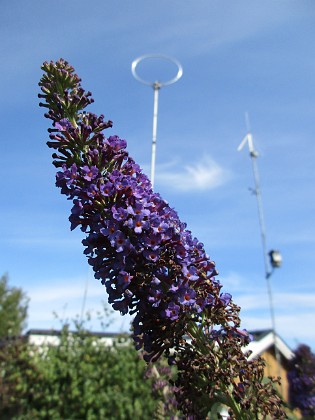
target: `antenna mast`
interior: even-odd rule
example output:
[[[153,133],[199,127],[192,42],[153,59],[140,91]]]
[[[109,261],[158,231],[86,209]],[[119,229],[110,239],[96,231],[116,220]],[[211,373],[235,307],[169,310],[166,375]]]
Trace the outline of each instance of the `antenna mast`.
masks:
[[[247,132],[246,135],[240,144],[237,150],[241,151],[246,142],[248,145],[250,158],[251,158],[255,188],[252,190],[256,197],[261,239],[264,264],[265,276],[269,301],[271,321],[275,347],[275,354],[278,367],[278,374],[280,377],[280,368],[281,364],[280,355],[277,344],[275,318],[273,298],[270,279],[274,268],[280,267],[282,260],[280,253],[277,251],[273,251],[267,252],[266,232],[263,209],[259,175],[257,163],[257,158],[259,157],[259,153],[255,150],[252,133],[251,132],[248,113],[246,111],[245,116]]]
[[[162,87],[167,86],[176,82],[182,77],[183,71],[181,64],[175,59],[164,55],[156,54],[147,54],[149,55],[144,55],[138,58],[133,61],[131,67],[131,71],[135,79],[144,84],[152,87],[154,91],[153,119],[152,140],[151,163],[151,181],[152,189],[154,188],[155,174],[156,149],[157,137],[158,106],[159,91]],[[139,63],[146,59],[150,59],[154,58],[165,60],[174,64],[177,68],[177,74],[171,79],[167,81],[162,82],[157,80],[153,82],[142,79],[138,74],[136,70]]]

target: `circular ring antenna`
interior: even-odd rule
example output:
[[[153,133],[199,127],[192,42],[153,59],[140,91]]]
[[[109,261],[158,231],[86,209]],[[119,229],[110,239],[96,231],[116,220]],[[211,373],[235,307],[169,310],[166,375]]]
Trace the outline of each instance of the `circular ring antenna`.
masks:
[[[140,57],[136,59],[132,62],[131,69],[132,73],[136,80],[146,85],[153,86],[154,88],[157,84],[159,88],[163,86],[166,86],[174,83],[179,80],[182,76],[183,74],[183,70],[181,64],[175,59],[167,56],[155,54],[148,54]],[[173,64],[175,64],[178,70],[176,76],[173,78],[167,81],[162,82],[158,81],[151,82],[143,79],[136,73],[136,69],[139,63],[147,59],[151,59],[152,58],[156,58],[160,59],[165,60],[172,63]]]

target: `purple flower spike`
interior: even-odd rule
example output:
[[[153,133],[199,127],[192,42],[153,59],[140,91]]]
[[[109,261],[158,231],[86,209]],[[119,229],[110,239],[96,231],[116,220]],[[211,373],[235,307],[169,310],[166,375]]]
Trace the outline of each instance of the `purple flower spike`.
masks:
[[[52,121],[53,126],[50,130],[48,146],[53,149],[53,163],[58,169],[55,183],[73,204],[70,217],[71,229],[78,227],[86,234],[83,240],[84,252],[95,273],[95,277],[106,289],[109,303],[123,314],[135,315],[133,322],[133,338],[137,349],[141,349],[144,361],[155,362],[164,354],[170,364],[177,364],[177,377],[175,383],[175,397],[184,418],[193,419],[205,418],[212,410],[214,403],[223,401],[234,412],[232,418],[244,419],[269,417],[280,419],[285,418],[272,383],[262,383],[263,362],[259,359],[248,362],[242,349],[250,340],[248,333],[240,330],[239,307],[234,304],[229,293],[221,293],[221,283],[214,277],[217,273],[214,264],[205,252],[203,244],[193,237],[176,212],[158,193],[154,193],[149,179],[126,151],[127,142],[115,135],[105,138],[104,130],[112,126],[111,121],[105,121],[103,115],[98,116],[84,109],[93,102],[90,92],[85,92],[72,66],[63,59],[56,62],[45,62],[42,68],[45,73],[39,84],[42,90],[40,97],[45,99],[48,112],[44,115]]]

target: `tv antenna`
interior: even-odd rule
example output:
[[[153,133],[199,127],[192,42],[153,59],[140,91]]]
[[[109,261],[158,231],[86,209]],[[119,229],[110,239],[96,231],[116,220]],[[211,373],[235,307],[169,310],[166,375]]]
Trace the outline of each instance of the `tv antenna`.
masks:
[[[157,127],[158,113],[158,107],[159,91],[162,87],[170,85],[176,82],[181,78],[183,74],[183,70],[181,64],[175,59],[164,55],[158,54],[148,54],[142,56],[138,58],[133,61],[131,67],[131,71],[135,79],[144,84],[152,87],[154,92],[153,117],[152,141],[151,164],[151,178],[152,190],[154,187],[155,168],[156,154]],[[165,60],[174,64],[177,68],[177,72],[175,76],[171,79],[167,81],[161,81],[157,80],[152,82],[144,79],[140,77],[136,71],[138,64],[143,61],[150,59],[158,59]]]
[[[253,174],[255,186],[252,190],[256,197],[257,201],[257,205],[261,238],[263,255],[266,282],[269,301],[270,312],[275,349],[275,354],[278,367],[278,372],[280,377],[280,368],[281,364],[280,355],[277,344],[275,318],[273,298],[271,286],[270,278],[275,268],[279,268],[282,263],[282,258],[280,252],[276,250],[267,251],[266,231],[264,217],[260,183],[257,161],[259,154],[254,146],[253,136],[251,132],[248,113],[246,111],[245,116],[247,133],[238,147],[236,151],[241,151],[245,145],[247,143],[252,164]]]

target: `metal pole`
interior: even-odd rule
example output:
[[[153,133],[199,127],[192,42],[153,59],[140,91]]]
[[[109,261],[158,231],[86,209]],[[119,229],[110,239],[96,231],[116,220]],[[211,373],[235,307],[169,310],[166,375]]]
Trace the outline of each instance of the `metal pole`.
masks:
[[[250,128],[249,119],[247,112],[244,117],[246,117],[247,133],[250,155],[251,160],[255,186],[254,192],[256,196],[259,221],[260,230],[261,236],[262,246],[264,265],[266,279],[270,270],[269,259],[268,259],[266,239],[266,231],[263,210],[262,198],[261,193],[260,186],[260,182],[257,163],[256,160],[259,155],[257,151],[254,148],[253,140]]]
[[[272,272],[269,261],[268,256],[266,241],[266,232],[264,218],[262,201],[257,164],[256,159],[258,157],[258,153],[253,150],[250,154],[252,164],[255,183],[255,193],[257,200],[257,204],[261,237],[263,255],[264,261],[265,273],[265,277],[267,285],[267,291],[269,300],[270,312],[272,327],[272,331],[274,339],[275,347],[275,354],[278,367],[278,374],[280,377],[280,369],[281,363],[279,351],[276,342],[277,341],[276,334],[276,326],[274,310],[273,298],[270,279]]]
[[[272,330],[274,340],[275,350],[275,355],[277,364],[278,372],[278,376],[281,376],[281,369],[280,371],[281,361],[280,354],[277,346],[276,327],[273,298],[270,279],[273,271],[271,269],[270,262],[268,258],[267,246],[266,237],[266,232],[263,209],[262,198],[260,187],[260,182],[258,168],[256,159],[258,158],[259,154],[254,148],[253,139],[250,128],[248,115],[246,112],[245,116],[247,128],[247,134],[243,141],[240,145],[238,150],[242,150],[241,149],[247,140],[248,143],[249,153],[252,163],[252,167],[254,179],[255,187],[254,192],[256,196],[260,230],[262,246],[264,265],[265,273],[265,277],[267,285],[267,290],[269,302]],[[281,394],[282,392],[282,383],[281,385]]]
[[[160,84],[156,81],[153,86],[154,92],[154,96],[153,117],[153,126],[152,141],[152,145],[151,166],[151,178],[152,190],[154,187],[155,175],[155,171],[156,149],[157,130],[158,110],[158,103]]]
[[[146,85],[153,87],[154,93],[153,121],[152,147],[151,160],[151,181],[152,189],[154,188],[155,174],[156,146],[157,138],[157,129],[158,107],[158,99],[159,91],[163,86],[167,86],[172,84],[179,80],[182,77],[183,71],[181,64],[173,58],[158,54],[149,54],[140,57],[136,59],[132,62],[131,69],[132,73],[136,80]],[[162,59],[172,63],[177,67],[177,72],[175,76],[171,79],[163,82],[159,81],[151,82],[143,79],[137,74],[136,69],[139,63],[146,59],[151,59],[153,58]]]

